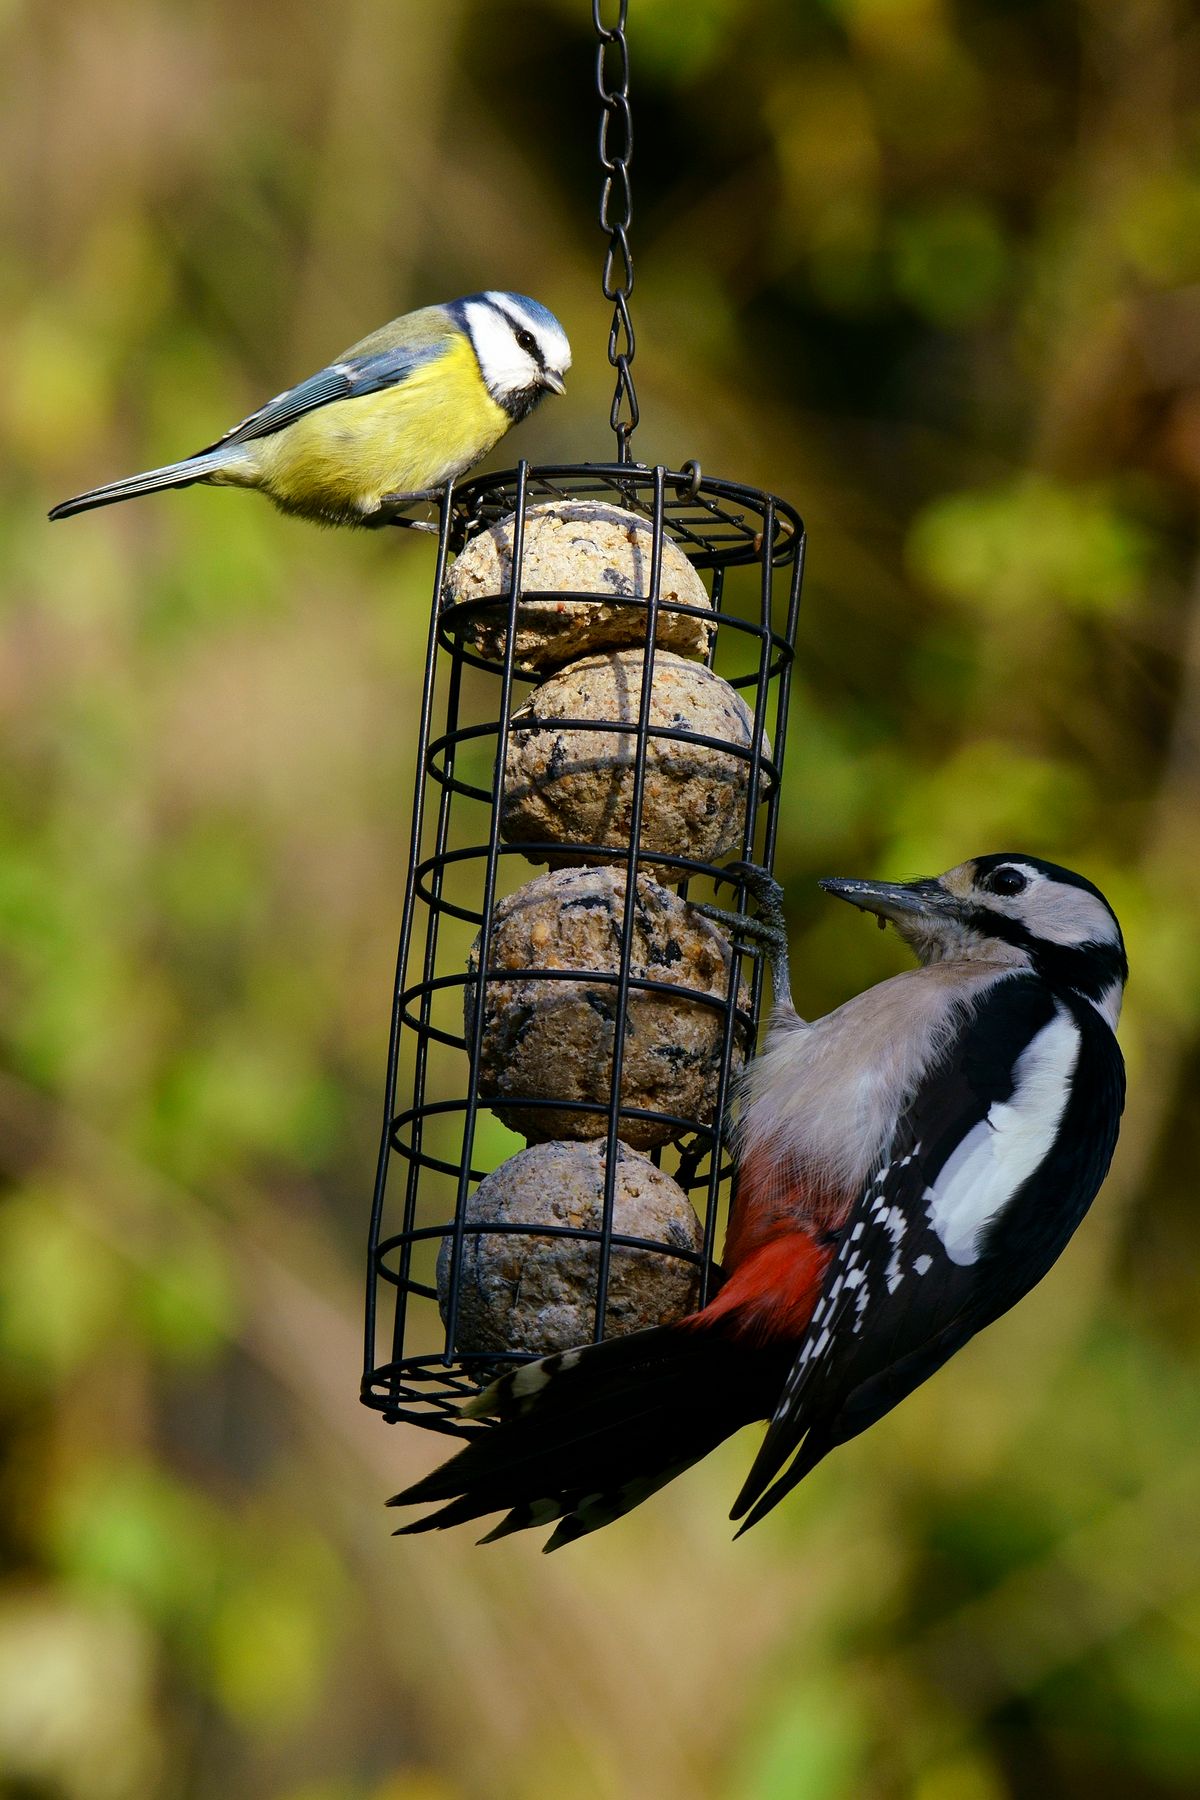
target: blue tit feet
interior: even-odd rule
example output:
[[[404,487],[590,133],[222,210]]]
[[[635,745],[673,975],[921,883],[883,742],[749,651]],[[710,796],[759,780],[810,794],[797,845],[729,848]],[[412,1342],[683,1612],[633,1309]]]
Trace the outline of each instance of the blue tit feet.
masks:
[[[757,916],[747,916],[701,902],[691,902],[693,909],[725,928],[735,949],[765,954],[770,967],[776,1003],[791,1006],[787,931],[783,903],[783,891],[779,883],[761,866],[746,862],[736,862],[726,866],[716,878],[718,886],[725,882],[742,886],[756,903]]]
[[[403,493],[386,493],[380,496],[379,510],[370,522],[374,526],[392,526],[436,534],[439,530],[439,523],[435,521],[418,520],[405,516],[408,508],[418,504],[440,504],[445,491],[442,487]]]

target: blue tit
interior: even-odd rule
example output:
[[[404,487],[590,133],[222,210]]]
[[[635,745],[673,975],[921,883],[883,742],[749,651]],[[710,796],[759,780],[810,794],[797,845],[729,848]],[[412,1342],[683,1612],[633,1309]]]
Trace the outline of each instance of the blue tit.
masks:
[[[324,524],[373,525],[397,522],[405,507],[432,494],[480,460],[514,424],[527,416],[547,390],[561,394],[572,351],[555,316],[534,300],[511,292],[489,291],[403,315],[357,343],[328,367],[265,404],[208,448],[181,461],[85,492],[54,507],[52,520],[154,491],[201,483],[258,489],[283,510]]]

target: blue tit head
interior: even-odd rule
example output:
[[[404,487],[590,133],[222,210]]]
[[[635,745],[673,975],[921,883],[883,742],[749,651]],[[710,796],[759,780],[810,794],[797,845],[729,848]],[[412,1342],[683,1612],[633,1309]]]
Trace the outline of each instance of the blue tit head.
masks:
[[[472,295],[454,303],[451,309],[470,339],[488,392],[515,422],[525,418],[547,391],[563,393],[563,376],[571,364],[571,349],[564,330],[552,313],[533,299],[518,294],[494,290]]]

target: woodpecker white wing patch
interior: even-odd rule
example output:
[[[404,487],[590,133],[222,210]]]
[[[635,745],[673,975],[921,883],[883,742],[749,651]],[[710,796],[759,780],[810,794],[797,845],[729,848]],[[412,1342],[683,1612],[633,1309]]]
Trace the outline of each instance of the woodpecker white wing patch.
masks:
[[[948,1257],[959,1265],[971,1264],[979,1257],[984,1230],[1042,1163],[1054,1143],[1069,1097],[1071,1080],[1080,1051],[1079,1027],[1062,1006],[1025,1049],[1014,1066],[1011,1098],[993,1102],[985,1118],[975,1125],[949,1157],[924,1195],[929,1220]]]

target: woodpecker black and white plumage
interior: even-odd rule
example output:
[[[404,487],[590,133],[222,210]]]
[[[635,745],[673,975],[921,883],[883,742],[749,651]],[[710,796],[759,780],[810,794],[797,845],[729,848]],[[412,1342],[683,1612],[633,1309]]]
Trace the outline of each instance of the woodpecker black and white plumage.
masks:
[[[1110,1166],[1124,1100],[1124,1068],[1115,1033],[1128,966],[1118,921],[1100,891],[1078,874],[1024,853],[977,857],[936,878],[904,883],[825,880],[824,890],[894,925],[921,965],[870,988],[823,1018],[804,1022],[791,1005],[779,889],[760,872],[740,868],[759,905],[749,929],[772,959],[776,1000],[762,1049],[744,1075],[737,1132],[738,1182],[725,1248],[725,1282],[706,1308],[678,1323],[547,1357],[503,1376],[464,1410],[499,1421],[391,1504],[445,1503],[402,1531],[437,1529],[502,1510],[506,1516],[488,1537],[554,1522],[551,1549],[620,1517],[748,1421],[771,1421],[732,1514],[746,1528],[757,1521],[831,1450],[879,1420],[984,1327],[1004,1314],[1047,1273],[1084,1217]]]

